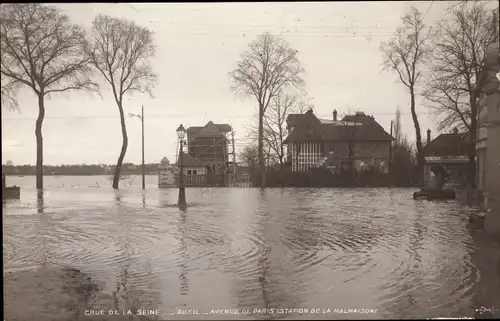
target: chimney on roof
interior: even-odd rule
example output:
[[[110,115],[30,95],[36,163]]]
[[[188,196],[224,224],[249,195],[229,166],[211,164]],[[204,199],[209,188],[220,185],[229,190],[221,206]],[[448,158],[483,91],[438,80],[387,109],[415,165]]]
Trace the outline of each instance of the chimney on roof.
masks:
[[[360,111],[358,111],[358,113],[357,111],[355,115],[357,116],[361,116],[365,115],[364,112]]]
[[[431,139],[431,131],[429,128],[427,131],[427,144],[429,144]]]
[[[333,112],[333,121],[337,121],[337,111],[336,108]]]
[[[453,130],[454,135],[455,134],[458,134],[458,129],[456,126]]]

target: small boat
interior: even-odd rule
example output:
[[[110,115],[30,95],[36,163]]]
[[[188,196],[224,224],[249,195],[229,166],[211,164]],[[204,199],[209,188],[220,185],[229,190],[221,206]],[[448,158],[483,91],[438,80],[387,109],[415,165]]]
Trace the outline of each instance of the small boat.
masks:
[[[454,200],[456,197],[455,191],[456,190],[444,188],[446,189],[424,189],[420,191],[415,192],[413,195],[413,199],[417,199],[438,200]]]

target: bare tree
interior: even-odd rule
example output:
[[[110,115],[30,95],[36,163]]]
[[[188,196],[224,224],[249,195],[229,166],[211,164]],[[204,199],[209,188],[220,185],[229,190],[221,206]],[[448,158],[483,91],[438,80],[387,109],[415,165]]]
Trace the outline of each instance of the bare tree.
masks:
[[[248,145],[244,147],[239,156],[243,164],[244,164],[249,167],[257,165],[258,161],[258,153],[257,148],[253,145]]]
[[[265,187],[264,133],[264,116],[269,105],[272,99],[277,96],[281,89],[293,86],[301,86],[304,82],[302,78],[303,70],[297,55],[298,51],[292,48],[282,37],[274,36],[268,33],[265,33],[249,44],[249,49],[242,54],[241,59],[236,68],[229,74],[233,82],[232,90],[237,93],[253,97],[257,100],[258,106],[258,115],[259,123],[258,134],[259,165],[261,181],[261,188]]]
[[[399,106],[398,106],[396,110],[395,116],[394,127],[393,137],[395,138],[396,142],[401,141],[401,140],[403,136],[401,121],[401,112]]]
[[[418,163],[419,180],[423,180],[423,161],[422,148],[421,131],[416,109],[417,86],[421,80],[423,63],[428,55],[429,51],[428,41],[431,34],[431,29],[426,29],[421,14],[415,7],[411,7],[411,12],[405,15],[402,19],[402,26],[398,27],[396,34],[389,42],[382,44],[380,48],[383,54],[383,63],[385,68],[395,71],[403,85],[408,89],[410,96],[410,108],[416,134],[416,143]]]
[[[271,148],[269,142],[270,134],[268,130],[264,129],[263,138],[263,155],[266,165],[267,166],[278,161],[277,156]],[[245,126],[248,132],[247,136],[248,146],[253,146],[257,152],[258,156],[258,136],[259,138],[258,126],[253,121]],[[254,117],[258,119],[258,114]],[[258,161],[257,164],[258,166]]]
[[[411,183],[412,175],[414,168],[413,150],[406,134],[402,133],[401,114],[399,106],[396,111],[394,123],[394,130],[393,135],[395,139],[392,152],[392,164],[391,175],[397,185],[405,185]]]
[[[45,98],[54,93],[83,90],[93,90],[98,88],[90,79],[92,69],[89,65],[89,57],[85,51],[86,41],[84,32],[79,26],[71,24],[68,17],[52,7],[35,3],[1,4],[0,11],[2,95],[2,102],[8,102],[11,107],[17,106],[16,93],[21,86],[30,88],[38,98],[38,117],[36,121],[35,132],[37,148],[36,157],[36,189],[43,189],[43,145],[42,126],[45,115]]]
[[[457,127],[469,133],[469,148],[468,152],[469,160],[468,180],[471,187],[475,186],[475,173],[476,169],[475,162],[476,151],[475,147],[478,124],[478,116],[479,102],[484,84],[479,78],[485,68],[485,55],[488,45],[497,39],[495,27],[498,21],[485,7],[487,3],[475,1],[471,3],[463,3],[450,9],[450,16],[442,20],[438,26],[438,32],[433,45],[432,66],[432,76],[425,91],[425,96],[439,121],[439,130],[451,127]]]
[[[156,77],[149,64],[149,58],[153,57],[155,50],[152,37],[152,32],[146,28],[138,26],[132,21],[118,19],[107,16],[98,15],[93,21],[92,40],[89,51],[93,64],[111,87],[113,95],[119,111],[122,135],[122,145],[115,169],[112,185],[114,189],[119,189],[120,174],[124,158],[127,150],[128,140],[124,109],[124,96],[135,92],[148,93],[152,96],[152,89],[156,81]]]
[[[14,80],[7,77],[4,77],[2,72],[1,83],[1,101],[2,107],[12,111],[16,110],[19,111],[19,106],[16,97],[17,92],[19,88],[20,83]]]
[[[267,143],[276,155],[280,166],[280,172],[283,173],[284,169],[284,159],[286,155],[283,142],[287,134],[287,128],[286,119],[288,115],[296,105],[297,101],[297,96],[291,95],[282,91],[275,97],[274,97],[271,103],[268,114],[264,118],[264,130]]]
[[[268,164],[279,164],[281,173],[283,173],[286,153],[283,143],[288,134],[286,120],[289,114],[295,113],[302,114],[308,109],[312,108],[312,100],[305,91],[294,92],[296,91],[281,90],[270,102],[267,114],[264,117],[264,130],[263,134],[264,146],[264,154]],[[250,141],[258,142],[258,127],[254,122],[247,126]]]
[[[303,89],[302,89],[295,95],[297,95],[296,102],[292,111],[291,112],[295,113],[302,114],[309,110],[314,110],[313,97],[309,96],[307,92]]]

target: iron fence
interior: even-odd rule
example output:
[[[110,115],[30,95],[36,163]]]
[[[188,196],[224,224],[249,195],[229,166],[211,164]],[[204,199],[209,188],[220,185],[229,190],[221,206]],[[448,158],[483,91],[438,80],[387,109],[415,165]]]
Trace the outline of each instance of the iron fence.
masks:
[[[194,174],[184,174],[183,178],[183,182],[186,187],[252,187],[252,184],[250,180],[250,177],[246,176],[220,175],[200,174],[192,175]],[[177,174],[175,177],[175,185],[178,186],[179,182],[179,177]]]

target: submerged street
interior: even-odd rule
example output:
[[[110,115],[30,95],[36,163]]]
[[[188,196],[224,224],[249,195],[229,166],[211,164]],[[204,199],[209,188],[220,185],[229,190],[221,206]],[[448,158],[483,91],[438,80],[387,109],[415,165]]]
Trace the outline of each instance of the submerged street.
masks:
[[[499,1],[402,1],[382,3],[355,2],[251,3],[121,3],[80,4],[8,3],[0,5],[1,47],[2,158],[4,321],[317,320],[346,319],[500,319],[500,62]]]
[[[144,194],[136,185],[116,192],[107,188],[90,188],[83,180],[72,187],[48,187],[42,201],[37,201],[35,191],[24,187],[21,200],[4,203],[4,267],[6,320],[29,320],[36,314],[38,320],[80,320],[93,313],[92,320],[109,317],[109,310],[117,311],[125,318],[128,310],[138,319],[245,319],[412,318],[433,317],[498,316],[498,278],[499,246],[467,227],[470,211],[453,202],[413,201],[411,189],[269,189],[187,189],[188,208],[183,212],[176,207],[177,189],[148,188]],[[82,176],[79,180],[96,179]]]

